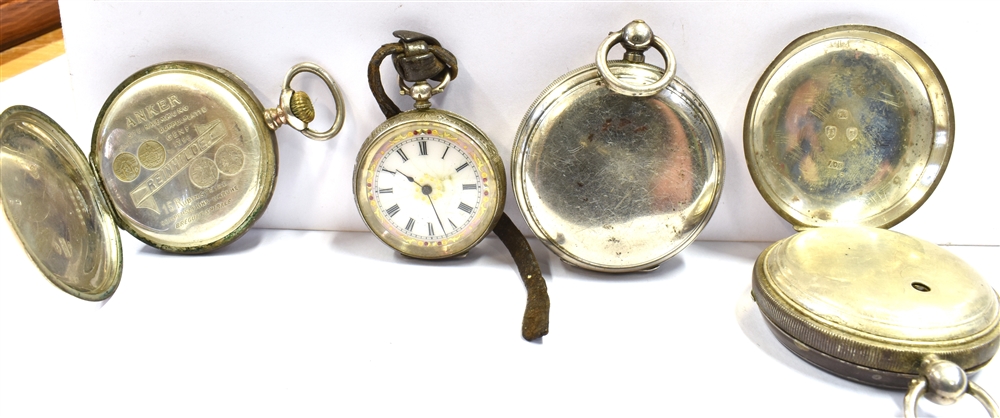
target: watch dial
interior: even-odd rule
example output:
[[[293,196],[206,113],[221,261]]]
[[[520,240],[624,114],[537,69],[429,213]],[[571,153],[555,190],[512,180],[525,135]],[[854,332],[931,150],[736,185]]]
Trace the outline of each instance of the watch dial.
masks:
[[[372,181],[372,188],[377,207],[389,223],[404,234],[414,238],[431,241],[443,239],[461,232],[471,221],[482,200],[482,193],[488,193],[483,188],[483,180],[470,156],[453,142],[432,134],[419,133],[392,147],[379,162]]]
[[[489,232],[503,199],[498,200],[496,173],[485,152],[466,135],[438,124],[426,123],[421,124],[405,124],[389,131],[379,137],[365,155],[363,171],[359,180],[359,207],[370,228],[387,243],[407,255],[425,258],[442,258],[466,252]]]

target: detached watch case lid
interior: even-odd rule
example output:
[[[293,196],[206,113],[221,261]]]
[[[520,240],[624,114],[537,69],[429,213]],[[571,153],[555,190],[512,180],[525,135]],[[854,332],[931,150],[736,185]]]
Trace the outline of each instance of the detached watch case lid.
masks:
[[[928,57],[912,43],[892,32],[868,26],[839,26],[804,35],[785,48],[763,74],[750,99],[745,120],[744,147],[751,176],[767,203],[801,232],[769,246],[758,258],[753,273],[753,294],[769,327],[786,347],[810,363],[841,377],[876,386],[909,390],[903,412],[914,417],[917,399],[924,394],[937,403],[949,404],[968,391],[997,416],[996,404],[965,375],[982,367],[994,356],[1000,343],[1000,300],[987,282],[966,263],[932,243],[887,230],[917,210],[938,184],[950,157],[954,135],[954,119],[951,100],[943,78]]]
[[[653,269],[694,241],[710,219],[721,193],[724,167],[722,140],[710,111],[691,88],[675,76],[676,61],[669,47],[643,22],[637,20],[607,37],[597,50],[596,62],[563,75],[544,90],[528,110],[518,130],[511,157],[513,191],[527,224],[546,246],[565,261],[576,266],[604,272],[626,272]],[[652,47],[663,55],[667,69],[645,64],[643,53]],[[609,49],[619,43],[627,50],[622,61],[607,61]]]
[[[311,138],[325,141],[336,134],[343,122],[343,106],[339,90],[326,72],[312,63],[296,64],[287,74],[278,107],[266,110],[240,79],[224,69],[191,62],[169,62],[144,68],[121,83],[105,103],[96,122],[89,161],[63,129],[40,111],[19,105],[6,110],[0,118],[0,172],[3,176],[0,194],[4,211],[23,247],[49,280],[68,293],[86,300],[104,300],[115,291],[123,270],[118,226],[147,244],[163,250],[180,253],[200,253],[215,250],[240,238],[260,216],[270,200],[276,178],[277,150],[273,129],[287,123]],[[307,127],[315,112],[307,95],[290,89],[291,78],[304,71],[314,73],[324,80],[334,97],[338,113],[331,129],[319,133]]]
[[[3,210],[13,230],[29,256],[48,279],[62,290],[81,299],[95,301],[107,299],[117,289],[122,272],[120,236],[113,217],[87,159],[66,132],[46,115],[30,107],[14,106],[0,114],[0,194]]]

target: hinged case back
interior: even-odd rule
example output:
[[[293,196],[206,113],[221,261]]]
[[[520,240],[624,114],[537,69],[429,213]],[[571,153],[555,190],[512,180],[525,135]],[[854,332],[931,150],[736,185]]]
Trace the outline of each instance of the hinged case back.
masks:
[[[93,170],[77,145],[62,128],[42,112],[26,106],[14,106],[4,111],[0,117],[0,198],[4,212],[22,246],[41,271],[51,282],[64,291],[84,300],[99,301],[109,298],[117,288],[122,274],[122,259],[120,237],[110,208],[102,194]]]
[[[855,225],[888,228],[905,219],[923,203],[938,184],[950,157],[954,135],[954,116],[950,96],[942,76],[928,57],[912,43],[891,32],[869,26],[838,26],[805,35],[786,47],[763,74],[751,97],[745,118],[744,141],[746,158],[753,181],[769,205],[797,229],[838,225]]]
[[[928,197],[939,182],[950,157],[954,135],[954,115],[948,90],[937,68],[919,48],[892,32],[868,26],[839,26],[804,35],[785,48],[763,74],[749,101],[744,128],[744,148],[752,179],[769,205],[801,232],[772,245],[758,257],[753,274],[753,294],[769,326],[784,345],[804,359],[838,376],[882,387],[904,388],[921,375],[921,364],[931,359],[951,361],[968,372],[978,370],[995,355],[1000,339],[1000,302],[995,291],[966,263],[932,243],[887,230],[914,212]]]

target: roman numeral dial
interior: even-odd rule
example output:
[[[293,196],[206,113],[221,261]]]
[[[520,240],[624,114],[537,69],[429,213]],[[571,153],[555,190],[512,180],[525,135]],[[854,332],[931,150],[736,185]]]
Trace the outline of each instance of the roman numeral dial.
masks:
[[[372,171],[374,175],[370,190],[374,202],[391,230],[411,238],[436,244],[440,241],[461,233],[477,216],[483,200],[488,195],[490,187],[489,178],[485,183],[479,167],[461,144],[449,139],[428,134],[418,134],[399,142],[387,150]]]
[[[435,122],[417,122],[381,130],[377,137],[367,139],[355,170],[355,192],[359,209],[370,229],[383,241],[406,255],[423,258],[446,258],[466,251],[486,236],[501,214],[504,194],[502,161],[491,142],[477,130],[471,132],[466,124],[459,131],[447,127],[435,118]],[[407,113],[407,118],[431,117],[423,113]]]

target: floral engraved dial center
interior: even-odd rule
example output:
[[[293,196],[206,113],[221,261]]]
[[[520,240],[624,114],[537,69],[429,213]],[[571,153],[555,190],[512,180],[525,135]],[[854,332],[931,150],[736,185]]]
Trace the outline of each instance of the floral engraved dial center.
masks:
[[[377,154],[373,165],[370,192],[375,211],[382,215],[387,228],[393,233],[438,245],[438,241],[458,236],[479,217],[485,191],[479,166],[468,150],[469,146],[436,130],[427,129],[410,131],[383,147],[384,151]]]
[[[491,142],[480,130],[457,115],[436,109],[427,111],[405,112],[390,119],[376,129],[362,147],[355,170],[355,195],[358,208],[369,229],[386,244],[407,256],[425,259],[442,259],[466,253],[492,231],[502,214],[505,187],[503,163]]]

